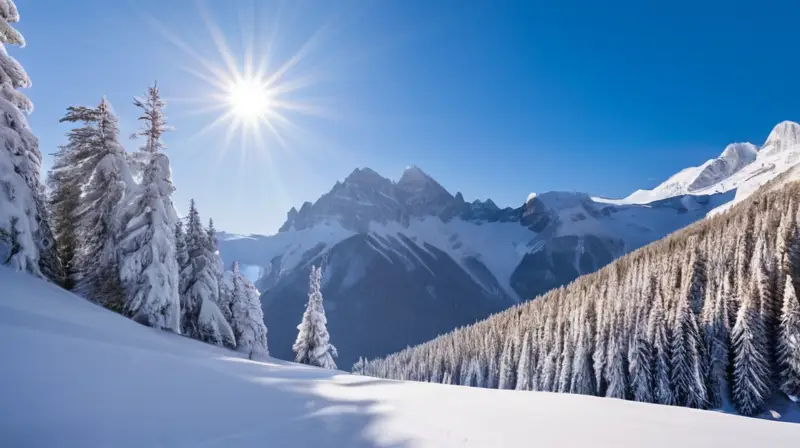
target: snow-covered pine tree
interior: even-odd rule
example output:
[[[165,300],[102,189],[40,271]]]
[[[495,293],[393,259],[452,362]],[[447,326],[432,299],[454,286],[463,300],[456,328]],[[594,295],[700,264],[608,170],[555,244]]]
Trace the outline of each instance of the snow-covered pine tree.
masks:
[[[38,146],[38,140],[31,132],[24,113],[31,113],[33,107],[28,98],[16,89],[30,87],[31,82],[21,64],[9,55],[5,48],[6,44],[25,46],[24,37],[9,24],[18,22],[19,15],[13,0],[1,0],[0,5],[0,108],[0,139],[3,148],[0,152],[0,265],[7,265],[17,270],[30,272],[60,282],[63,274],[49,222],[43,187],[40,180],[41,156]]]
[[[561,353],[561,365],[559,371],[557,391],[563,393],[569,393],[573,373],[572,370],[575,352],[577,325],[576,319],[577,311],[572,309],[568,314],[572,316],[568,321],[564,334],[564,341]]]
[[[520,352],[519,360],[517,368],[517,373],[516,390],[531,390],[532,363],[531,354],[531,337],[529,332],[525,332]]]
[[[81,159],[80,170],[85,182],[76,216],[78,231],[77,241],[80,248],[75,257],[76,281],[75,290],[90,299],[119,312],[124,310],[124,298],[117,265],[117,242],[120,231],[120,208],[129,193],[136,188],[130,173],[123,149],[118,140],[119,134],[117,119],[109,102],[104,96],[97,108],[70,107],[62,122],[75,122],[92,123],[95,133],[91,147]]]
[[[328,369],[337,369],[334,360],[337,356],[336,348],[329,341],[330,337],[326,327],[327,321],[324,310],[321,289],[321,282],[322,274],[321,267],[312,266],[309,281],[309,298],[301,322],[298,326],[298,335],[293,347],[296,362],[320,367]],[[449,373],[445,372],[444,378],[449,377]]]
[[[500,376],[500,345],[495,331],[490,330],[487,334],[484,340],[484,349],[483,353],[486,358],[487,372],[485,380],[486,380],[486,388],[497,388]]]
[[[760,301],[760,289],[757,281],[753,281],[749,292],[741,299],[736,322],[732,331],[733,367],[732,397],[737,410],[743,415],[753,415],[761,410],[765,401],[769,395],[769,385],[771,373],[769,366],[767,340],[766,332],[761,314]]]
[[[144,149],[150,155],[142,177],[142,182],[128,200],[122,213],[121,226],[122,236],[119,244],[120,274],[126,296],[125,305],[127,313],[140,323],[157,328],[180,332],[180,301],[179,288],[180,268],[178,262],[175,236],[176,226],[179,221],[171,197],[175,189],[172,183],[168,156],[158,151],[164,147],[160,139],[167,128],[157,90],[152,86],[148,92],[153,101],[148,103],[134,100],[134,105],[142,109],[143,126],[139,134],[147,136],[148,140]]]
[[[595,312],[596,320],[594,340],[595,344],[593,352],[593,366],[595,378],[595,390],[600,394],[604,394],[607,386],[606,380],[604,375],[609,334],[609,310],[611,301],[609,297],[608,282],[602,282],[603,291],[600,293],[596,287],[594,291],[597,295]]]
[[[592,350],[594,331],[593,306],[584,302],[581,306],[582,318],[578,327],[579,334],[574,357],[572,381],[570,387],[570,393],[590,395],[594,395],[596,383],[592,362]]]
[[[165,154],[157,153],[151,155],[150,161],[144,171],[141,185],[122,213],[122,236],[119,243],[119,258],[120,276],[125,292],[125,312],[138,322],[156,328],[180,332],[179,268],[176,254],[175,227],[178,220],[170,197],[174,189],[171,179],[169,160]]]
[[[660,288],[656,283],[655,279],[652,279],[653,303],[650,312],[647,331],[648,339],[653,350],[654,365],[653,370],[653,397],[656,403],[667,405],[672,405],[676,403],[675,396],[670,385],[670,346],[664,308],[664,302],[661,293]]]
[[[247,355],[249,359],[265,359],[269,354],[267,340],[267,329],[264,323],[264,318],[260,300],[260,294],[253,284],[243,276],[239,269],[238,261],[233,263],[233,290],[231,310],[232,314],[231,324],[236,340],[236,349]]]
[[[730,363],[729,351],[730,343],[730,326],[728,320],[728,306],[730,290],[729,276],[720,267],[720,275],[713,288],[708,288],[707,298],[705,302],[702,318],[709,370],[708,393],[709,408],[715,409],[721,407],[727,390],[727,369]]]
[[[780,389],[790,397],[800,398],[800,305],[792,277],[786,276],[779,331],[779,338],[778,357],[780,368]]]
[[[705,385],[705,374],[702,342],[694,310],[696,306],[702,306],[706,280],[704,266],[698,268],[699,262],[690,263],[691,269],[688,273],[688,282],[686,290],[677,294],[673,316],[671,336],[671,372],[670,381],[679,405],[697,408],[704,408],[707,404],[707,391]],[[697,257],[697,251],[692,256]]]
[[[608,340],[605,374],[608,384],[605,395],[606,397],[625,399],[628,394],[628,381],[625,354],[626,356],[626,352],[623,340],[622,308],[618,302],[611,318],[611,329]]]
[[[97,132],[93,124],[94,114],[82,114],[84,120],[81,126],[73,129],[67,133],[68,143],[60,148],[54,155],[53,165],[48,173],[47,182],[50,193],[48,201],[52,226],[56,240],[56,247],[64,269],[64,279],[63,286],[67,289],[72,289],[77,279],[76,253],[77,255],[79,229],[77,217],[81,202],[82,185],[91,177],[91,171],[84,162],[92,160],[97,148]],[[89,111],[88,107],[81,110]]]
[[[653,353],[647,333],[647,321],[644,314],[637,319],[635,329],[629,350],[629,375],[633,400],[643,402],[653,402],[653,374],[652,370],[653,362]]]
[[[515,343],[513,333],[509,333],[509,334],[505,341],[500,363],[500,367],[498,389],[514,389],[516,385],[516,372],[517,366],[514,359]]]
[[[217,305],[220,290],[217,274],[218,256],[212,249],[208,233],[203,227],[194,200],[191,200],[187,223],[186,243],[190,265],[188,269],[184,269],[185,275],[185,288],[181,293],[181,332],[190,337],[213,344],[234,348],[236,344],[235,337],[232,329]]]

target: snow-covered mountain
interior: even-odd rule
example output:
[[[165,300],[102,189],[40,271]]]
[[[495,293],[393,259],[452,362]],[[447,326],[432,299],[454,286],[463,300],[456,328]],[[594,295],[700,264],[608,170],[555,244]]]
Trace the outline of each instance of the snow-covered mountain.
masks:
[[[292,208],[278,234],[267,236],[221,235],[221,253],[227,264],[237,259],[261,291],[271,350],[276,357],[291,359],[291,347],[306,298],[310,264],[324,265],[323,290],[332,341],[339,349],[341,366],[348,366],[360,356],[372,357],[386,354],[426,340],[564,284],[585,273],[593,272],[616,258],[705,216],[709,211],[731,199],[733,194],[674,197],[646,204],[611,204],[598,201],[583,193],[550,192],[533,195],[518,208],[500,208],[490,200],[466,202],[460,192],[453,195],[420,169],[410,166],[396,183],[367,168],[357,169],[314,203],[305,202],[299,210]]]
[[[3,287],[0,308],[0,385],[0,445],[7,447],[183,447],[236,448],[274,446],[288,447],[423,448],[526,446],[534,439],[537,446],[650,447],[708,447],[711,440],[724,447],[794,447],[800,435],[800,425],[790,424],[799,416],[778,407],[780,422],[710,412],[576,395],[506,391],[376,379],[269,359],[261,363],[240,358],[242,354],[143,326],[43,281],[0,267],[0,283]],[[581,431],[568,430],[577,423]]]
[[[641,204],[681,195],[704,195],[735,191],[735,199],[721,207],[716,212],[722,211],[746,198],[764,184],[786,172],[800,163],[800,124],[784,120],[774,128],[760,148],[750,143],[736,143],[729,145],[718,158],[712,159],[699,166],[685,169],[674,175],[652,190],[638,190],[626,198],[619,200],[601,200],[611,203]]]
[[[786,121],[776,126],[760,148],[747,142],[728,145],[719,157],[679,172],[653,190],[639,190],[625,199],[607,199],[574,192],[533,193],[518,208],[499,208],[492,200],[466,202],[461,192],[453,195],[418,167],[408,167],[396,183],[367,168],[357,169],[317,200],[290,210],[278,233],[270,236],[222,235],[220,250],[227,264],[237,259],[261,291],[272,353],[288,360],[305,299],[310,264],[324,264],[323,287],[331,334],[340,352],[342,366],[359,358],[383,355],[426,340],[564,284],[585,273],[592,272],[620,256],[746,198],[765,183],[780,176],[788,181],[800,177],[800,134],[800,125]]]

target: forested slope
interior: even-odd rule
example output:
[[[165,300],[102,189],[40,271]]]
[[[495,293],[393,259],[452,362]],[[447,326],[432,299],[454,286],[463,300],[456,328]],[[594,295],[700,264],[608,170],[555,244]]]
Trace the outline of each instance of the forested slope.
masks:
[[[762,412],[766,403],[780,392],[795,400],[800,396],[800,307],[796,291],[800,284],[800,244],[797,220],[800,183],[791,183],[780,189],[765,188],[728,212],[702,221],[625,256],[601,270],[471,326],[461,328],[426,343],[373,361],[359,360],[353,371],[379,377],[446,383],[491,388],[546,391],[594,395],[697,408],[720,408],[731,402],[740,414],[753,415]]]

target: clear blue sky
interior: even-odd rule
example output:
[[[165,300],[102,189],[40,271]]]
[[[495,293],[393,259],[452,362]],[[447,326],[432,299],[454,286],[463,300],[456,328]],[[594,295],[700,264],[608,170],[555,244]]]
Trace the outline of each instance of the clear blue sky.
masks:
[[[106,94],[119,114],[125,136],[137,128],[131,99],[156,78],[170,104],[167,112],[176,131],[166,137],[176,185],[175,205],[184,213],[189,198],[194,196],[204,217],[212,216],[222,230],[245,233],[276,231],[291,206],[314,200],[357,167],[366,166],[397,180],[406,165],[419,165],[452,192],[462,191],[468,200],[489,197],[501,205],[519,205],[531,191],[573,190],[614,197],[654,185],[676,171],[718,155],[730,141],[762,143],[773,126],[783,119],[800,120],[800,60],[797,49],[799,6],[793,1],[730,2],[696,1],[649,2],[622,0],[601,7],[600,2],[416,0],[392,1],[206,1],[206,7],[240,61],[244,53],[242,33],[252,25],[256,56],[264,55],[271,40],[275,62],[290,58],[310,36],[317,36],[302,60],[285,75],[288,80],[313,76],[313,83],[295,94],[325,110],[324,116],[290,115],[296,128],[287,133],[285,146],[269,139],[262,148],[226,141],[224,129],[198,134],[216,118],[216,113],[197,114],[198,104],[185,99],[207,96],[214,88],[183,69],[203,70],[200,64],[151,25],[152,17],[218,67],[224,65],[194,0],[16,0],[28,47],[9,51],[22,62],[34,82],[27,92],[37,107],[29,119],[45,154],[55,151],[68,127],[57,122],[68,105],[93,104]],[[124,139],[125,146],[133,150],[137,143]]]

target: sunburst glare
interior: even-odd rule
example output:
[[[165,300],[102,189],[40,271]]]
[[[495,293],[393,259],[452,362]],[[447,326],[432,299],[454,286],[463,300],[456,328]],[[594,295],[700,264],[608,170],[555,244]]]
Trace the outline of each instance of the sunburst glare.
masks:
[[[252,29],[248,35],[248,27],[245,18],[255,16],[256,10],[240,15],[240,27],[243,39],[242,55],[235,55],[222,31],[202,4],[198,2],[198,9],[221,62],[217,63],[199,51],[202,45],[190,45],[152,17],[148,20],[164,37],[192,58],[196,64],[182,67],[185,71],[211,87],[211,92],[185,98],[170,99],[195,103],[191,113],[215,115],[197,136],[201,137],[219,128],[224,128],[226,139],[225,152],[236,137],[240,138],[243,153],[249,146],[267,150],[266,155],[275,147],[287,148],[287,137],[294,137],[302,130],[296,121],[299,116],[326,116],[325,110],[310,99],[297,97],[299,93],[315,84],[320,78],[319,73],[299,73],[298,65],[318,43],[326,27],[320,27],[289,57],[281,64],[273,64],[275,42],[279,23],[278,14],[268,37],[256,36]]]
[[[267,86],[264,81],[257,77],[250,77],[236,80],[228,87],[228,102],[232,112],[240,119],[245,120],[257,120],[267,116],[272,105],[271,96]]]

